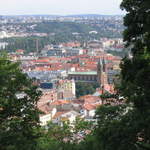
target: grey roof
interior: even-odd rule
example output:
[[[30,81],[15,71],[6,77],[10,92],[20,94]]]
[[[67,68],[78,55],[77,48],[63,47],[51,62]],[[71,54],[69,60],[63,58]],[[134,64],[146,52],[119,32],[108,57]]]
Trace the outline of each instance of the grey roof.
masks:
[[[69,72],[68,75],[97,75],[97,72],[95,71],[92,71],[88,72]]]

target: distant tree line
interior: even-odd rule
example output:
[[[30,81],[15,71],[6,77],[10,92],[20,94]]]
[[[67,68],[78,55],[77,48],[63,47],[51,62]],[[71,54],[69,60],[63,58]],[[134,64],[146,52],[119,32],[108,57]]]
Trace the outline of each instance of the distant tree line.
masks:
[[[114,50],[113,51],[111,50],[107,50],[107,53],[109,53],[115,56],[119,56],[119,57],[123,58],[129,55],[130,51],[129,49],[125,48],[120,51]]]

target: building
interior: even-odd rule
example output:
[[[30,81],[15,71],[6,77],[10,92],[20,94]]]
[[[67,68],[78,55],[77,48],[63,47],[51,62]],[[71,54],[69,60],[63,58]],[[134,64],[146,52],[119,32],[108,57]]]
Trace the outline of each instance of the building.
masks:
[[[42,95],[38,101],[37,105],[38,107],[38,108],[43,105],[46,104],[48,104],[49,102],[49,104],[53,102],[57,101],[57,91],[55,90],[44,90],[43,92],[42,90]]]
[[[93,118],[95,116],[96,108],[97,108],[96,105],[90,104],[85,104],[83,107],[83,113],[85,118],[91,118],[89,117]]]
[[[102,42],[101,41],[93,40],[94,41],[89,41],[88,44],[87,44],[89,48],[94,48],[92,49],[97,48],[95,49],[100,48],[102,47]]]
[[[77,112],[72,110],[73,111],[67,111],[57,112],[54,116],[52,121],[54,122],[52,123],[56,123],[61,125],[63,123],[61,122],[68,121],[71,123],[71,124],[75,122],[76,118],[80,116],[81,115]]]
[[[66,80],[58,80],[56,84],[56,87],[58,91],[58,98],[61,99],[70,100],[74,99],[76,95],[75,86],[75,81],[74,80],[70,80],[64,79]]]
[[[58,90],[62,90],[71,91],[71,93],[75,95],[75,81],[74,80],[70,80],[64,79],[66,80],[59,80],[57,83],[57,88]]]
[[[34,70],[32,71],[28,71],[24,72],[27,73],[29,77],[33,79],[34,78],[41,81],[42,82],[53,82],[51,81],[59,78],[65,78],[66,76],[66,71],[62,70],[50,71],[45,71],[41,70],[43,71],[39,70],[39,71]]]
[[[39,109],[44,113],[39,116],[40,124],[42,126],[48,125],[46,124],[50,121],[51,121],[54,116],[57,112],[57,109],[55,108],[50,109],[48,105],[47,107],[47,104],[44,104],[42,107],[41,105]]]
[[[103,59],[99,59],[99,61],[97,67],[98,80],[100,87],[103,87],[105,83],[106,85],[108,83],[107,74],[106,63],[104,59],[103,57]]]
[[[91,71],[87,72],[69,72],[68,75],[68,79],[72,80],[73,78],[75,81],[76,82],[97,82],[97,78],[98,80],[97,76],[97,72],[95,71]]]

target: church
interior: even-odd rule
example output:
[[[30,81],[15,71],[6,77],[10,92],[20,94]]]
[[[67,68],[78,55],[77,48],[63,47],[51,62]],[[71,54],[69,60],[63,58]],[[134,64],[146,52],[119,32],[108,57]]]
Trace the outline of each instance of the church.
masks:
[[[104,57],[103,59],[99,59],[98,63],[97,64],[97,71],[80,72],[69,72],[68,75],[68,79],[71,79],[69,80],[74,79],[75,81],[76,82],[89,82],[87,83],[94,82],[98,82],[100,87],[104,86],[102,85],[109,83],[106,81],[108,81],[107,77],[106,64]]]

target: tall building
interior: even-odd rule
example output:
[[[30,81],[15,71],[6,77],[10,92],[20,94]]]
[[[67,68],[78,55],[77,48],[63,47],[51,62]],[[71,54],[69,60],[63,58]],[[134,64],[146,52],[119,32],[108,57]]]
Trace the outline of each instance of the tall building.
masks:
[[[97,66],[97,70],[98,82],[101,89],[103,89],[105,84],[108,84],[107,76],[106,65],[105,59],[103,58],[104,59],[99,59]]]
[[[70,80],[64,79],[66,80],[60,80],[58,81],[56,87],[57,85],[58,93],[58,98],[61,99],[67,99],[65,100],[69,99],[71,100],[71,99],[75,98],[76,94],[75,87],[75,81],[74,80]]]

